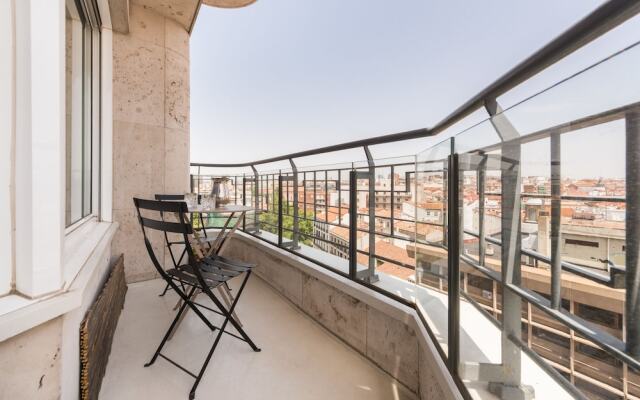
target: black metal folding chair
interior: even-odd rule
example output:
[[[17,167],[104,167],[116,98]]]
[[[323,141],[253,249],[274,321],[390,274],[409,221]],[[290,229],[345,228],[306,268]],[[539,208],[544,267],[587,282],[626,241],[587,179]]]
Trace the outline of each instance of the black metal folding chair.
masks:
[[[193,233],[193,228],[184,215],[189,211],[185,202],[148,200],[133,198],[142,231],[146,248],[155,267],[161,276],[167,283],[182,299],[182,303],[174,319],[149,363],[145,364],[145,368],[152,365],[159,356],[196,379],[188,397],[193,400],[198,386],[223,333],[227,334],[245,342],[256,352],[261,351],[232,316],[234,310],[250,276],[254,265],[236,262],[227,259],[223,261],[216,255],[197,260],[193,252],[188,236]],[[211,331],[218,331],[213,344],[198,374],[193,373],[160,352],[188,306]],[[188,259],[188,263],[166,270],[161,265],[149,240],[146,230],[156,230],[164,232],[183,235],[184,243]],[[241,276],[243,273],[244,278],[231,306],[227,309],[214,294],[212,290],[233,278]],[[192,297],[196,291],[200,291],[209,297],[218,310],[210,308],[194,301]],[[200,308],[207,309],[223,316],[224,320],[220,327],[215,326],[202,312]],[[157,220],[151,217],[158,214],[173,213],[177,216],[178,222],[172,222],[164,221],[160,216]],[[228,322],[236,329],[239,335],[225,330]]]
[[[217,236],[208,236],[202,213],[198,213],[198,217],[200,222],[200,229],[203,233],[203,236],[193,236],[190,238],[193,247],[199,248],[199,254],[209,253],[209,250],[214,246],[214,242],[217,240]],[[182,247],[180,251],[180,257],[176,259],[175,246],[179,248],[185,244],[182,237],[176,238],[170,238],[169,233],[164,232],[165,243],[169,252],[174,268],[178,268],[186,254],[186,247]],[[228,284],[228,282],[224,282],[220,292],[222,299],[227,307],[230,307],[234,298],[231,287]],[[186,195],[180,194],[155,194],[155,199],[161,201],[184,201]],[[159,296],[163,297],[171,288],[168,283],[162,292]],[[219,260],[232,264],[236,262],[224,258],[218,254]],[[243,325],[234,311],[233,316],[240,325]],[[164,212],[160,212],[161,221],[166,221]],[[180,306],[182,302],[179,302],[174,309],[177,310]],[[193,296],[194,300],[198,294],[197,290]],[[202,196],[198,195],[198,204]],[[171,340],[172,336],[171,334],[167,340]],[[190,218],[185,220],[190,223]],[[182,318],[185,318],[183,313]]]
[[[184,244],[184,241],[180,238],[176,240],[172,240],[167,232],[164,232],[165,242],[171,258],[171,261],[176,269],[182,262],[186,254],[186,247],[182,247],[179,251],[180,256],[177,258],[175,251],[177,245],[179,250]],[[199,215],[200,225],[204,233],[204,236],[197,239],[201,246],[210,247],[217,237],[208,237],[202,214]],[[161,201],[184,201],[185,196],[181,194],[155,194],[155,199]],[[167,284],[162,292],[159,296],[161,297],[165,295],[170,288],[171,287]],[[163,222],[166,220],[163,212],[159,213]],[[198,200],[200,199],[201,195],[198,195]]]

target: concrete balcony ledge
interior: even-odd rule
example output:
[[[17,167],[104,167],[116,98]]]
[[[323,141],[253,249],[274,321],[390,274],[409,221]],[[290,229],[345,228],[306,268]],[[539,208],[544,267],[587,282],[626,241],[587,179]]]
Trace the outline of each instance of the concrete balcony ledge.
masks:
[[[62,271],[66,279],[62,288],[56,292],[37,298],[30,299],[19,295],[10,295],[0,298],[0,342],[10,338],[48,321],[77,309],[84,304],[92,301],[94,292],[102,283],[109,265],[110,248],[113,237],[118,228],[118,223],[89,221],[66,238],[64,250],[64,259]]]
[[[462,398],[416,311],[385,296],[331,272],[311,262],[244,233],[237,233],[226,245],[224,252],[230,257],[258,264],[256,273],[290,302],[325,328],[400,382],[423,399],[458,399]]]

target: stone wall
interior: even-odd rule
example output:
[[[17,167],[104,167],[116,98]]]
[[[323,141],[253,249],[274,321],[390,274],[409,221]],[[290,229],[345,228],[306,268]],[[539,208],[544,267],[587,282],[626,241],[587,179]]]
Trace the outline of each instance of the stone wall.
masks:
[[[415,393],[419,393],[422,400],[440,400],[461,398],[444,366],[429,339],[425,329],[419,325],[415,311],[337,275],[326,271],[304,260],[244,234],[237,234],[225,245],[224,254],[228,257],[257,264],[256,273],[297,307],[347,344],[366,357]]]
[[[0,343],[0,399],[18,399],[45,400],[56,399],[60,397],[60,387],[61,365],[60,359],[61,345],[62,318],[60,317],[49,321],[25,332]]]
[[[131,4],[129,34],[113,33],[113,217],[121,225],[113,243],[113,255],[124,253],[127,261],[125,272],[128,283],[153,278],[156,274],[145,248],[132,201],[133,197],[151,198],[158,193],[183,193],[189,190],[189,35],[182,25],[143,6]],[[160,261],[164,263],[163,237],[160,232],[152,232],[152,242],[161,255]]]

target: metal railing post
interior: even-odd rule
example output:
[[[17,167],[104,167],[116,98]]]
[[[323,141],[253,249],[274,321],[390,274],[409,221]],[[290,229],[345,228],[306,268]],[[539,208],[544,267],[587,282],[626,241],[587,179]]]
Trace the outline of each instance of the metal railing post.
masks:
[[[377,282],[379,279],[376,274],[375,243],[375,209],[376,205],[375,196],[375,163],[368,147],[369,146],[363,146],[366,155],[368,166],[368,215],[369,222],[368,227],[369,256],[368,263],[368,273],[364,280],[370,283]]]
[[[201,174],[201,168],[199,165],[198,170],[198,174],[196,182],[196,186],[197,190],[198,198],[200,197],[200,190]]]
[[[460,261],[461,224],[460,211],[460,187],[458,154],[454,153],[448,157],[448,174],[449,178],[448,191],[448,218],[447,222],[449,235],[448,252],[448,304],[449,308],[448,313],[448,362],[452,374],[458,374],[460,355],[460,343],[459,339],[460,323],[460,305],[459,301],[460,279],[459,265]]]
[[[486,257],[486,246],[485,223],[485,203],[486,197],[485,190],[487,157],[483,155],[483,159],[482,159],[477,172],[477,187],[479,198],[478,224],[479,238],[479,264],[483,266],[485,265]]]
[[[391,176],[390,185],[390,232],[393,236],[394,231],[395,201],[395,170],[394,166],[390,166],[390,178]],[[408,178],[405,182],[405,187],[408,188],[409,186],[409,182]]]
[[[313,171],[313,208],[314,218],[313,216],[314,221],[317,220],[317,196],[316,192],[317,192],[316,188],[317,184],[317,171]]]
[[[640,276],[640,195],[640,111],[636,110],[626,115],[626,181],[625,185],[626,207],[626,250],[625,254],[626,276],[626,301],[625,305],[626,319],[626,350],[629,355],[637,360],[640,359]]]
[[[551,266],[551,306],[556,309],[560,309],[562,304],[561,297],[562,263],[561,248],[561,151],[561,137],[559,133],[555,133],[550,136],[551,188],[551,228],[550,232],[551,246],[550,252]]]
[[[281,171],[278,176],[278,219],[277,223],[278,239],[278,246],[282,246],[283,242],[283,192],[282,187],[283,179]]]
[[[288,159],[291,165],[293,176],[292,183],[293,181],[293,224],[292,245],[292,249],[298,249],[299,235],[299,200],[298,175],[298,171],[293,159]]]
[[[243,172],[242,181],[242,205],[245,206],[246,206],[246,178],[244,173]],[[243,216],[243,226],[242,230],[246,232],[246,213],[244,218]]]
[[[357,256],[358,252],[357,245],[357,171],[353,168],[349,173],[349,277],[355,281],[357,273]]]
[[[259,214],[259,205],[260,207],[259,200],[260,197],[259,192],[259,175],[257,170],[254,165],[250,165],[254,173],[254,209],[255,207],[254,216],[254,225],[255,233],[258,234],[260,233]]]

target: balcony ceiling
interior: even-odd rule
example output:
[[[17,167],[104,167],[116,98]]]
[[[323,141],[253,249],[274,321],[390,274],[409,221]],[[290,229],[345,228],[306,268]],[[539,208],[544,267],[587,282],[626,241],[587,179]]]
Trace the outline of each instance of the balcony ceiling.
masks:
[[[190,31],[197,16],[199,4],[199,0],[131,0],[131,2],[156,12],[166,17],[176,21],[188,31]],[[215,7],[224,8],[238,8],[248,6],[257,0],[202,0],[202,4]],[[126,2],[119,0],[110,0],[112,10],[127,10]],[[126,32],[126,29],[119,30]]]
[[[247,6],[255,2],[257,0],[203,0],[203,4],[210,6],[224,8],[238,8]]]
[[[199,1],[197,0],[132,0],[133,3],[154,11],[168,18],[170,18],[176,21],[188,31],[189,31],[195,18],[196,18]]]

